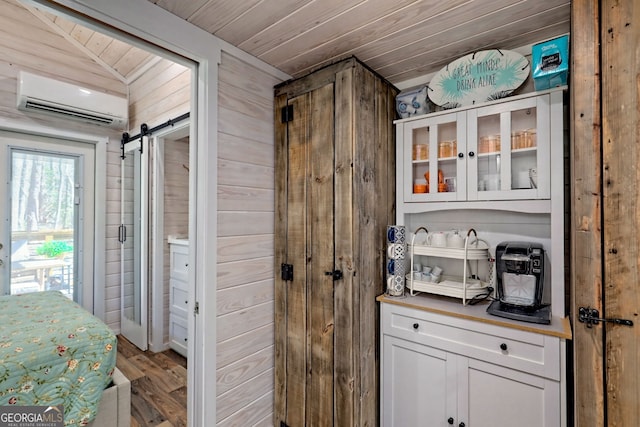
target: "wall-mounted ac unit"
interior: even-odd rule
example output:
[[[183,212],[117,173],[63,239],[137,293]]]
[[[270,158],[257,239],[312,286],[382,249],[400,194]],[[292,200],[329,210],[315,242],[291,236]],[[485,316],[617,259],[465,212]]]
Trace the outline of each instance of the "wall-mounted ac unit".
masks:
[[[128,120],[128,103],[127,99],[71,84],[57,80],[21,71],[18,76],[17,103],[18,108],[25,111],[39,112],[75,120],[111,127],[124,131]]]

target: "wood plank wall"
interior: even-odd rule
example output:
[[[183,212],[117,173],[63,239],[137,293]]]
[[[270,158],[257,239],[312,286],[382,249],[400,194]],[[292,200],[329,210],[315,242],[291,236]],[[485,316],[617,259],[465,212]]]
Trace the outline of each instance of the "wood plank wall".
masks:
[[[129,128],[132,135],[140,132],[140,125],[145,123],[151,128],[190,111],[189,105],[191,94],[191,69],[167,59],[162,59],[129,85]]]
[[[227,54],[223,54],[219,70],[218,223],[218,268],[217,287],[217,421],[219,426],[246,425],[271,425],[273,405],[274,323],[273,289],[274,205],[273,86],[279,81]]]

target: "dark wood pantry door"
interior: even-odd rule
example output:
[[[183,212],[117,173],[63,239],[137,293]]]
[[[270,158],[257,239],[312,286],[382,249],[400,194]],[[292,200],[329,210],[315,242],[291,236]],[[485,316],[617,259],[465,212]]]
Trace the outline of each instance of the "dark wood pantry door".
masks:
[[[286,241],[276,242],[276,251],[284,251],[283,257],[293,270],[293,280],[276,281],[276,409],[288,426],[322,426],[333,425],[334,403],[334,282],[332,275],[325,273],[334,271],[334,84],[329,84],[289,100],[293,117],[286,125],[288,145],[282,152],[283,158],[276,162],[280,167],[276,174],[283,185],[277,185],[278,190],[287,193],[276,197],[281,200],[276,221],[285,233],[276,231],[276,236],[286,236]]]
[[[396,89],[352,56],[300,78],[275,87],[275,239],[274,258],[276,267],[289,266],[293,273],[275,274],[275,380],[274,425],[294,427],[323,426],[350,427],[373,427],[378,425],[379,403],[379,321],[376,297],[384,291],[384,263],[386,251],[386,227],[395,220],[395,144],[393,126]]]
[[[640,40],[640,3],[636,0],[572,1],[572,78],[571,82],[572,126],[572,272],[572,313],[574,340],[575,425],[580,427],[603,426],[637,426],[640,421],[640,292],[640,153],[640,52],[637,47]],[[629,319],[635,323],[632,327],[607,322],[589,328],[577,318],[579,307],[595,307],[602,317]]]

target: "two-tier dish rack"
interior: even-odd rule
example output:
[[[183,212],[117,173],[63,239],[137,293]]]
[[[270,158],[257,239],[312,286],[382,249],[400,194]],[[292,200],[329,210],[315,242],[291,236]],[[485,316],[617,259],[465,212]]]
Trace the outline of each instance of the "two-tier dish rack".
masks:
[[[423,226],[416,230],[409,245],[410,271],[406,277],[411,296],[424,292],[462,299],[463,305],[466,305],[469,300],[487,294],[489,290],[490,283],[479,279],[470,274],[470,261],[475,261],[477,274],[478,268],[478,263],[482,261],[490,262],[489,243],[477,237],[477,233],[473,228],[468,231],[462,248],[432,246],[425,244],[415,244],[416,236],[422,231],[428,234],[428,230]],[[427,256],[462,260],[464,264],[462,276],[443,275],[442,280],[437,283],[414,279],[414,262],[415,256]]]

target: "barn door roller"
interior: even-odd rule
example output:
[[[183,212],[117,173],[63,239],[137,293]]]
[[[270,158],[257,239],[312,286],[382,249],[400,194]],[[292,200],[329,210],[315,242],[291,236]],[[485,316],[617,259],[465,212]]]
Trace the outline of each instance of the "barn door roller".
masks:
[[[602,318],[599,318],[599,311],[596,309],[588,307],[579,307],[578,320],[583,323],[589,328],[602,322],[608,322],[621,325],[629,326],[633,326],[633,321],[631,320],[615,318],[606,319]]]

